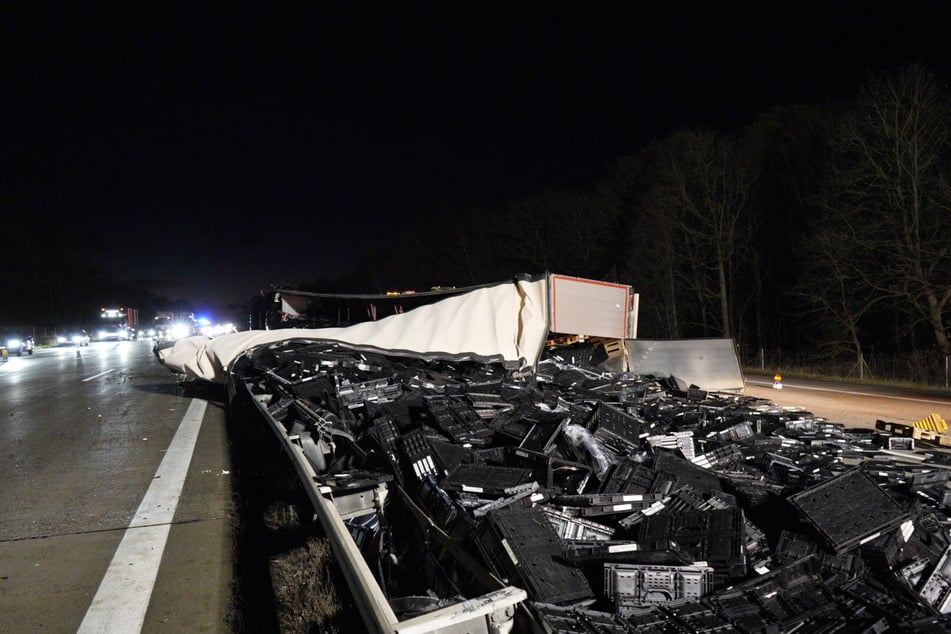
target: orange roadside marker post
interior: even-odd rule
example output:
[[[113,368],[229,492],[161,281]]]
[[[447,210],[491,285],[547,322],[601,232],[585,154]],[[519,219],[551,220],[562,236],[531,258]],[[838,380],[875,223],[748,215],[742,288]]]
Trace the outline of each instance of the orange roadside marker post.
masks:
[[[781,375],[777,373],[774,377],[773,388],[776,389],[782,389],[782,379]]]

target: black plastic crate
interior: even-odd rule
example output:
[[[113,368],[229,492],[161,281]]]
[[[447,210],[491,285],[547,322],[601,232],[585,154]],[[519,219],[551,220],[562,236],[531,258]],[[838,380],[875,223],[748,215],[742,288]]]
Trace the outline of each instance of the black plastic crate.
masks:
[[[400,448],[404,466],[404,475],[412,475],[419,484],[426,476],[432,476],[438,480],[444,475],[444,471],[436,456],[429,439],[419,430],[414,430],[398,438],[398,444]]]
[[[545,514],[540,508],[508,509],[489,513],[476,531],[475,538],[479,549],[490,565],[512,584],[524,586],[531,600],[555,604],[583,601],[595,597],[588,581],[580,570],[557,561],[562,552],[562,543]]]
[[[787,499],[815,529],[825,542],[837,553],[846,551],[897,527],[906,520],[910,519],[911,515],[860,469],[853,469],[836,477],[811,487],[800,493],[791,496]]]
[[[514,493],[517,489],[533,482],[532,470],[527,468],[504,467],[484,464],[467,464],[463,463],[455,466],[449,474],[440,484],[445,491],[454,491],[499,496]]]
[[[507,447],[505,454],[506,465],[511,467],[531,469],[533,478],[540,486],[553,491],[577,493],[583,490],[591,475],[591,469],[587,465],[520,448]]]
[[[641,443],[641,433],[644,427],[643,423],[639,419],[615,406],[602,401],[593,419],[597,425],[593,432],[595,437],[620,455],[624,455],[636,451]]]

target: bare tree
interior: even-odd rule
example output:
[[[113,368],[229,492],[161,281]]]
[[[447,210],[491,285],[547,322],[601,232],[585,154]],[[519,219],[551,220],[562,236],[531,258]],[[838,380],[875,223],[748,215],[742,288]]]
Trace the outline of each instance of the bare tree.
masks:
[[[681,130],[662,142],[657,153],[659,161],[656,184],[650,195],[653,205],[669,214],[674,222],[680,245],[677,256],[681,263],[679,276],[696,292],[702,315],[708,300],[713,299],[718,304],[720,329],[723,336],[732,336],[731,286],[735,259],[748,240],[747,200],[757,173],[745,159],[742,148],[737,140],[711,131]]]
[[[636,210],[638,221],[631,231],[626,265],[642,299],[641,306],[648,311],[641,327],[642,332],[653,332],[653,336],[676,338],[682,336],[679,313],[680,295],[678,291],[679,279],[676,273],[679,236],[674,235],[675,228],[670,215],[652,205],[647,201],[641,201]]]
[[[825,103],[817,106],[795,105],[775,106],[760,114],[743,135],[761,171],[749,203],[751,216],[755,218],[753,247],[745,250],[742,285],[746,292],[736,295],[738,312],[747,320],[746,336],[755,340],[757,347],[779,343],[793,331],[800,337],[804,332],[799,303],[806,298],[792,291],[804,276],[815,277],[805,272],[813,256],[808,249],[812,244],[810,233],[815,229],[814,220],[822,207],[815,202],[816,193],[829,174],[830,146],[837,104]],[[738,340],[744,339],[744,333],[736,327]]]
[[[818,317],[820,326],[815,330],[823,346],[831,349],[833,354],[845,347],[855,355],[856,367],[862,368],[864,363],[863,352],[862,321],[884,297],[869,284],[863,265],[875,256],[862,236],[864,231],[862,215],[848,205],[847,197],[841,195],[842,188],[836,180],[836,173],[833,169],[825,186],[815,197],[815,203],[820,212],[810,234],[806,250],[808,258],[805,262],[805,270],[797,289],[811,307],[811,313]]]
[[[841,152],[842,176],[848,186],[843,192],[861,218],[861,237],[879,257],[863,266],[865,278],[878,292],[902,302],[911,314],[929,324],[939,351],[951,353],[947,325],[949,302],[951,298],[951,198],[947,184],[951,165],[951,103],[946,83],[926,69],[916,65],[870,78],[859,94],[856,106],[843,130]]]
[[[511,229],[510,249],[525,272],[548,270],[582,276],[602,275],[610,260],[608,246],[616,231],[616,210],[608,199],[595,192],[582,190],[546,188],[535,194],[516,201],[510,206],[506,221]]]

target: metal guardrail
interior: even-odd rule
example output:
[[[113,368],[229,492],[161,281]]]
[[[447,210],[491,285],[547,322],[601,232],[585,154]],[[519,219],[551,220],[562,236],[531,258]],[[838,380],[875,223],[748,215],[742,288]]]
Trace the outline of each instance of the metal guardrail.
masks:
[[[360,550],[346,526],[339,507],[346,508],[345,514],[352,516],[358,514],[361,506],[369,512],[382,505],[387,493],[378,491],[369,497],[363,492],[334,497],[330,496],[329,488],[323,485],[297,438],[288,434],[284,427],[269,414],[265,405],[255,398],[247,385],[241,384],[279,441],[292,463],[326,535],[368,631],[373,634],[416,634],[442,632],[484,632],[488,634],[506,634],[512,630],[517,609],[527,597],[527,592],[523,589],[498,583],[500,589],[402,621],[395,614]],[[431,536],[438,526],[427,526]],[[466,561],[469,566],[475,565],[475,561]]]

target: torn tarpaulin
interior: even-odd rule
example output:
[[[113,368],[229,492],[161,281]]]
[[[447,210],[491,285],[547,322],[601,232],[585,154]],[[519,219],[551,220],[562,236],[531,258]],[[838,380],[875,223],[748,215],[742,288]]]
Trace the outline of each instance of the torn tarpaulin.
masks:
[[[601,367],[571,365],[561,350],[546,351],[535,374],[518,374],[498,363],[394,356],[355,351],[340,344],[284,341],[260,347],[239,358],[232,371],[235,392],[249,395],[265,418],[314,474],[303,482],[339,504],[355,490],[336,483],[362,481],[379,501],[370,521],[350,522],[347,529],[358,544],[374,544],[363,552],[393,611],[405,603],[400,597],[422,596],[466,600],[513,586],[528,592],[514,622],[516,631],[580,632],[629,630],[650,625],[660,631],[791,631],[803,626],[832,632],[862,624],[866,631],[925,631],[944,619],[948,542],[945,479],[928,475],[949,468],[939,453],[889,451],[886,433],[854,430],[745,396],[685,388],[669,377],[636,376]],[[319,451],[295,452],[305,431]],[[339,387],[368,384],[362,398]],[[398,495],[377,495],[378,487],[392,488]],[[835,515],[848,500],[849,518]]]

